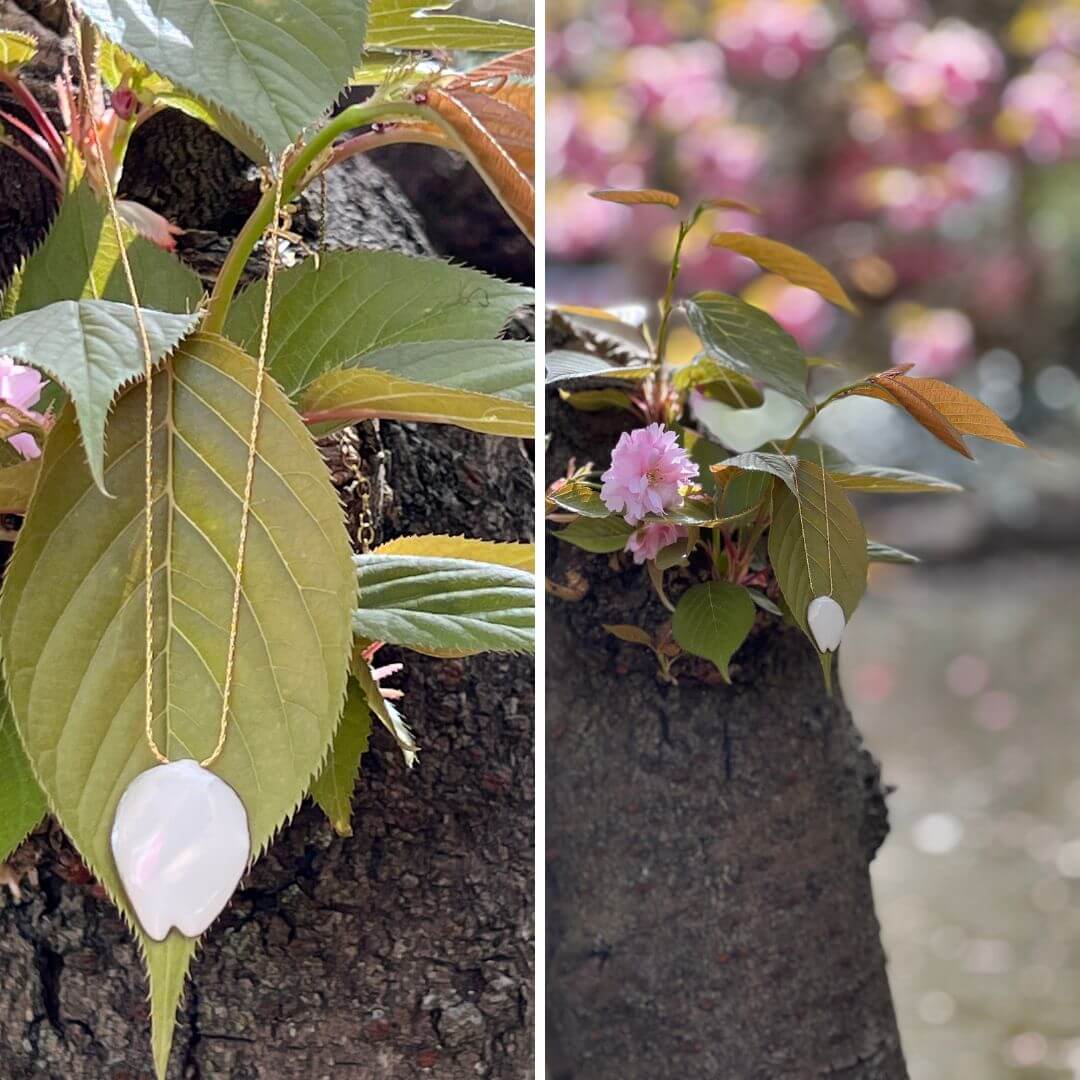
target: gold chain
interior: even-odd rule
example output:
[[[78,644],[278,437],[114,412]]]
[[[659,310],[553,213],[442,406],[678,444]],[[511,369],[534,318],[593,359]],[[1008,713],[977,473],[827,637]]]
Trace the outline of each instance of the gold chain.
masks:
[[[135,320],[144,356],[144,372],[146,385],[145,438],[144,468],[145,472],[145,627],[146,639],[145,662],[145,731],[152,753],[159,762],[167,763],[168,759],[158,748],[153,737],[153,648],[154,640],[153,579],[153,529],[152,525],[153,503],[153,356],[139,303],[133,274],[127,254],[125,240],[112,189],[111,180],[94,118],[89,116],[89,129],[106,196],[109,214],[132,303]],[[77,37],[75,51],[82,89],[82,100],[88,103],[93,100],[92,89],[82,47],[80,24],[75,12],[72,0],[65,0],[72,33]]]
[[[370,551],[376,539],[373,516],[371,506],[371,488],[370,481],[361,464],[358,474],[358,486],[360,494],[361,506],[357,538],[361,552],[366,553]]]
[[[282,206],[282,193],[286,159],[291,150],[291,145],[282,155],[274,188],[274,206],[272,222],[267,231],[266,240],[271,241],[262,317],[253,412],[249,438],[247,463],[243,496],[224,686],[218,742],[210,756],[199,763],[204,767],[211,765],[222,752],[226,737],[231,688],[233,680],[244,565],[255,469],[262,397],[265,380],[265,367],[271,315],[272,298],[277,262]]]
[[[154,631],[153,574],[153,352],[150,346],[105,158],[94,119],[91,115],[89,126],[106,196],[109,214],[126,280],[145,361],[144,370],[146,386],[145,438],[145,537],[145,736],[152,754],[159,763],[168,763],[169,759],[159,748],[153,735],[153,661]],[[221,755],[226,737],[230,695],[233,678],[244,562],[250,512],[263,388],[273,286],[277,261],[277,241],[281,211],[284,165],[291,146],[282,156],[275,185],[274,214],[266,235],[273,240],[270,250],[244,492],[243,496],[233,599],[219,735],[214,751],[199,764],[209,767]],[[91,85],[81,43],[77,40],[76,57],[86,102],[93,101]],[[80,34],[80,25],[71,0],[65,0],[72,33]]]

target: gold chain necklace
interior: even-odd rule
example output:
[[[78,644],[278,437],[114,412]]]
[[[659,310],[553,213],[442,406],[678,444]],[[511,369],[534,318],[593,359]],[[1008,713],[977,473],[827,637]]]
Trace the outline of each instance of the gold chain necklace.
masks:
[[[277,265],[285,163],[291,147],[282,155],[274,185],[274,211],[263,242],[269,245],[269,260],[241,512],[218,739],[210,755],[201,761],[187,760],[171,761],[154,737],[154,550],[153,507],[154,361],[101,141],[93,116],[89,114],[89,145],[94,149],[144,358],[145,397],[144,456],[145,694],[144,735],[157,764],[134,777],[117,804],[110,842],[117,870],[135,914],[147,935],[164,941],[173,927],[191,938],[202,933],[227,903],[248,864],[251,846],[247,812],[235,790],[209,769],[219,758],[225,746],[234,673],[247,536],[250,519],[274,281]],[[94,94],[80,40],[75,51],[84,105]],[[78,34],[80,26],[71,0],[65,0],[72,32]]]

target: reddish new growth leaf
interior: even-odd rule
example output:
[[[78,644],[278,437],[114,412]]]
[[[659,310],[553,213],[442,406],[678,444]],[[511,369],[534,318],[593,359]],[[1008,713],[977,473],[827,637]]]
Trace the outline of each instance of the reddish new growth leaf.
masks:
[[[876,398],[899,406],[946,445],[969,459],[973,457],[964,440],[965,434],[1025,449],[1025,444],[991,408],[965,392],[938,379],[914,377],[906,375],[908,366],[893,369],[869,377],[866,383],[850,390],[851,394]]]
[[[612,202],[624,205],[665,205],[672,208],[677,208],[680,201],[676,194],[658,189],[633,189],[629,190],[613,189],[603,189],[590,192],[591,197],[604,201]]]

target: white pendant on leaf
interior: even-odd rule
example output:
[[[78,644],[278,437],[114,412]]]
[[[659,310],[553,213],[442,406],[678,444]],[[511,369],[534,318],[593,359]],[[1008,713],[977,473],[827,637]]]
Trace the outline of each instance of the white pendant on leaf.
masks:
[[[154,940],[163,941],[172,926],[191,938],[204,932],[225,906],[238,884],[250,857],[250,835],[245,807],[231,786],[192,759],[158,765],[138,775],[127,788],[117,806],[111,837],[112,853],[127,896],[144,931]]]
[[[838,648],[846,625],[845,615],[841,606],[830,596],[820,596],[811,601],[807,610],[807,622],[819,649],[823,652],[832,652]]]

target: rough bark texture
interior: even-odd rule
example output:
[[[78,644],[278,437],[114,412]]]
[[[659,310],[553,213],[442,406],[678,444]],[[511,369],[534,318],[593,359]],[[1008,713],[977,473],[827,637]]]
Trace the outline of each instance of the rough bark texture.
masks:
[[[733,685],[725,686],[710,668],[683,658],[674,666],[679,685],[662,684],[651,652],[608,636],[601,623],[629,623],[656,629],[669,617],[655,598],[642,569],[550,540],[548,576],[579,599],[550,599],[547,620],[548,1062],[552,1080],[671,1080],[686,1077],[749,1080],[902,1080],[906,1076],[871,895],[868,867],[889,826],[876,763],[866,750],[841,699],[826,695],[815,654],[802,636],[763,614],[732,665]],[[624,421],[612,413],[586,416],[549,403],[550,462],[605,460]]]
[[[494,657],[442,662],[408,655],[398,684],[408,691],[403,707],[423,748],[419,765],[409,773],[388,737],[375,731],[356,797],[353,838],[336,838],[318,810],[306,804],[244,883],[235,900],[204,939],[183,1006],[169,1075],[172,1080],[446,1077],[515,1080],[533,1075],[532,982],[533,675],[531,659]],[[0,1071],[5,1080],[140,1080],[151,1076],[145,983],[136,946],[109,904],[99,896],[54,826],[33,837],[16,858],[37,877],[16,899],[0,887]],[[447,429],[368,423],[324,447],[354,535],[361,515],[360,472],[368,479],[379,537],[430,530],[512,540],[531,538],[531,466],[521,444]],[[196,230],[182,240],[183,255],[209,276],[258,190],[242,157],[181,117],[169,115],[148,123],[126,179],[127,190]],[[430,251],[422,227],[393,181],[367,163],[355,162],[331,180],[328,214],[330,246],[379,246],[414,252]],[[5,266],[39,236],[50,214],[49,200],[25,187],[18,158],[0,157],[0,227]],[[318,201],[297,222],[309,239],[317,235]]]

